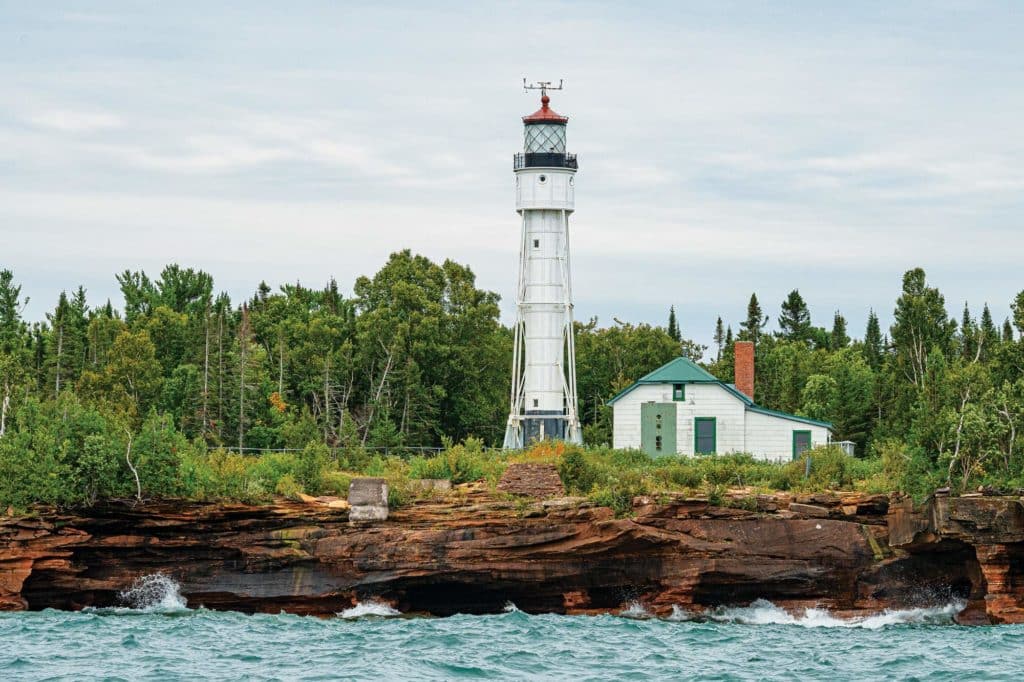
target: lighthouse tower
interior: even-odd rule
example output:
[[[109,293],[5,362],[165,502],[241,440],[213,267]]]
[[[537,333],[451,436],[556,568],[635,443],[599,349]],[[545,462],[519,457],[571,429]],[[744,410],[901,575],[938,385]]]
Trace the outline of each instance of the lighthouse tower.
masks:
[[[510,410],[504,442],[504,448],[515,449],[543,439],[560,439],[582,443],[578,414],[570,266],[569,217],[574,210],[574,178],[577,168],[576,156],[566,152],[566,126],[569,119],[550,109],[548,90],[562,90],[561,82],[554,88],[549,81],[527,86],[524,79],[525,89],[541,91],[541,109],[524,117],[524,149],[514,157],[516,208],[522,219],[510,401]]]

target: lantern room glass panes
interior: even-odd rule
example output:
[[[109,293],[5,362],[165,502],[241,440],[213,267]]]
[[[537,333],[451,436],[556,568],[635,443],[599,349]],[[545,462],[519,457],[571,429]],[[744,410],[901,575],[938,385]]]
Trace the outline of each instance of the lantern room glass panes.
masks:
[[[528,153],[553,153],[564,154],[566,150],[566,128],[564,124],[533,124],[525,126],[524,151]]]

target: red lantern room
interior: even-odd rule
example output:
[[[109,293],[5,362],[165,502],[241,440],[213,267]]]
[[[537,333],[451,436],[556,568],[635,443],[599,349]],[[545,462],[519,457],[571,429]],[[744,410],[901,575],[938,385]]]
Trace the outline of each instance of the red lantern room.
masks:
[[[559,114],[549,107],[550,99],[546,89],[561,89],[551,87],[550,83],[545,82],[538,85],[542,92],[540,109],[522,119],[524,124],[524,152],[515,156],[515,169],[535,167],[577,168],[575,155],[566,154],[566,126],[569,118]]]

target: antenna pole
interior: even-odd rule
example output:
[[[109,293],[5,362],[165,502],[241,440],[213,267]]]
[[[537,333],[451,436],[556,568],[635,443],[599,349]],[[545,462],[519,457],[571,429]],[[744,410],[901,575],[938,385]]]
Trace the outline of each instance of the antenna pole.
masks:
[[[546,95],[548,90],[563,90],[563,79],[560,79],[558,85],[554,86],[552,81],[536,81],[538,82],[528,84],[526,79],[524,76],[523,83],[524,91],[535,90],[541,90],[542,97]]]

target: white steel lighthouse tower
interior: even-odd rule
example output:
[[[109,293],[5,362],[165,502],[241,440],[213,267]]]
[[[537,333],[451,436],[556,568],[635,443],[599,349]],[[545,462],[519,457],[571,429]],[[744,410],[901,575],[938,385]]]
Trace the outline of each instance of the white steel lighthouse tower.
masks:
[[[566,127],[568,119],[549,108],[548,90],[561,90],[562,83],[553,88],[549,81],[527,86],[524,78],[526,90],[541,90],[541,109],[523,119],[525,131],[523,152],[515,155],[516,208],[522,219],[522,224],[516,305],[510,410],[503,447],[515,449],[543,439],[562,439],[577,443],[582,441],[578,416],[570,266],[569,217],[574,210],[574,178],[577,168],[576,156],[566,152]]]

